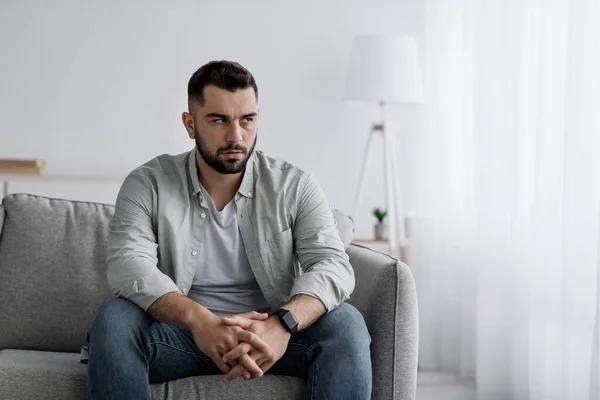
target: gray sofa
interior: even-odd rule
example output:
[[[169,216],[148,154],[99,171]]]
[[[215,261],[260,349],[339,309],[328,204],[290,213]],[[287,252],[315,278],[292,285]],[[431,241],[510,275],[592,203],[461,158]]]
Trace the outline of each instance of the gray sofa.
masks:
[[[87,330],[98,307],[110,297],[106,280],[105,257],[107,228],[114,208],[110,205],[53,199],[23,194],[5,196],[0,207],[0,399],[86,399],[86,365],[80,362],[80,347],[85,344]],[[373,399],[415,399],[418,335],[418,322],[416,296],[412,274],[407,266],[388,256],[352,243],[347,249],[356,277],[356,289],[349,301],[364,315],[372,338],[373,386]],[[300,399],[304,381],[298,378],[268,375],[262,378],[246,382],[239,379],[227,385],[221,382],[221,376],[197,376],[152,386],[155,399],[206,399],[229,398],[258,399]]]

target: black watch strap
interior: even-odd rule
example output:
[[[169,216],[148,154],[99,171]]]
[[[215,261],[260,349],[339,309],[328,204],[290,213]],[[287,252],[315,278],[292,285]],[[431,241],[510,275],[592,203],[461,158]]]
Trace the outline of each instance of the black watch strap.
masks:
[[[270,314],[273,315],[277,315],[285,328],[287,330],[292,334],[297,333],[298,329],[298,322],[292,312],[288,310],[281,308]]]

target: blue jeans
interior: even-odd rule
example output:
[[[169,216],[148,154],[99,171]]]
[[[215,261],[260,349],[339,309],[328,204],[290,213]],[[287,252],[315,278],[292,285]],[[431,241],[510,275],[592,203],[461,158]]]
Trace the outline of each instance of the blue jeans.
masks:
[[[166,324],[154,319],[135,304],[123,298],[116,298],[105,303],[96,314],[89,336],[88,392],[91,399],[151,399],[150,384],[163,382],[196,375],[223,374],[213,361],[198,349],[189,330]],[[372,380],[370,349],[370,337],[362,316],[352,305],[345,304],[321,317],[316,323],[292,336],[285,354],[267,373],[300,377],[307,380],[303,400],[340,399],[365,400],[371,398]]]

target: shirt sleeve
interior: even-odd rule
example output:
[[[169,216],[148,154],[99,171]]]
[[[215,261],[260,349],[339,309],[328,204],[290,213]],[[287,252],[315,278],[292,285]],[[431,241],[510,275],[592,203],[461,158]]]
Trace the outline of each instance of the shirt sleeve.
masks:
[[[161,272],[158,268],[158,245],[152,217],[155,192],[149,179],[137,170],[126,178],[118,194],[114,214],[110,222],[107,247],[107,278],[110,291],[115,295],[129,299],[146,311],[158,298],[169,292],[180,292],[171,278]]]
[[[295,281],[291,294],[292,297],[299,294],[305,294],[317,298],[323,302],[328,312],[336,308],[349,298],[354,289],[355,283],[354,274],[334,220],[333,213],[324,193],[312,175],[306,174],[303,178],[300,188],[297,213],[293,229],[294,242],[295,250],[303,272]]]

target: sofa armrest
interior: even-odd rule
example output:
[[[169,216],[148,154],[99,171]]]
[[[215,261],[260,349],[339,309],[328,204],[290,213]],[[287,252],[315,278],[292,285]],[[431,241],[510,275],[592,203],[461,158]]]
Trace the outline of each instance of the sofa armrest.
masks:
[[[371,353],[373,369],[373,400],[414,400],[416,395],[418,352],[418,315],[416,291],[413,276],[408,266],[387,255],[357,244],[351,244],[347,250],[356,278],[356,287],[349,301],[364,315],[371,338]]]
[[[4,222],[5,214],[5,210],[2,204],[0,204],[0,238],[2,235],[2,230]]]

